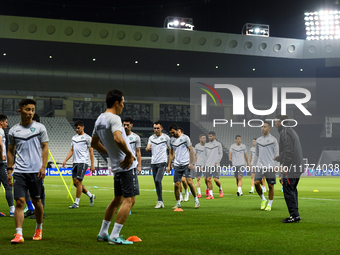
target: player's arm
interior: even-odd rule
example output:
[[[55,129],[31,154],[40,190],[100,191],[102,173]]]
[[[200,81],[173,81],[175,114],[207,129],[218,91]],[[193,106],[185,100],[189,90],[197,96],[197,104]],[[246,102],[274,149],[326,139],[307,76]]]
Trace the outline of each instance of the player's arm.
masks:
[[[89,149],[91,164],[90,169],[92,172],[93,174],[95,172],[94,163],[94,157],[93,148],[91,147],[89,147]]]
[[[251,153],[249,161],[252,162],[252,157],[253,159],[252,154],[252,153]]]
[[[42,154],[42,165],[41,169],[40,169],[38,174],[39,180],[41,180],[45,178],[47,162],[48,158],[48,142],[43,142],[42,144],[41,142]]]
[[[91,143],[91,147],[95,149],[101,153],[107,155],[108,155],[108,154],[104,146],[101,144],[100,139],[99,137],[92,137]]]
[[[64,168],[67,161],[72,157],[73,153],[73,146],[71,146],[71,149],[68,154],[66,158],[62,164],[63,169]]]
[[[13,144],[9,144],[8,149],[7,156],[8,160],[7,165],[8,163],[8,182],[10,186],[13,186],[12,178],[13,168],[14,156],[15,150],[15,146]]]
[[[219,144],[218,149],[218,155],[217,162],[215,162],[215,167],[217,167],[221,160],[223,156],[223,151],[222,146],[223,145]]]
[[[128,169],[132,164],[135,158],[131,152],[128,148],[123,138],[122,133],[120,130],[118,130],[113,133],[113,136],[116,143],[120,150],[124,152],[126,156],[125,156],[124,160],[120,162],[120,167],[123,169]]]
[[[169,151],[169,155],[168,166],[166,170],[168,174],[169,172],[170,174],[171,165],[174,158],[174,151],[175,150],[171,149]]]
[[[0,156],[1,156],[3,161],[7,160],[6,159],[6,156],[3,156],[3,149],[2,136],[0,136]]]
[[[250,166],[249,163],[247,153],[245,151],[244,156],[247,163],[248,168]]]
[[[141,172],[141,152],[140,148],[136,148],[136,153],[138,164],[137,171],[139,175]]]
[[[229,153],[229,160],[231,163],[232,159],[232,150],[230,148]]]
[[[188,147],[190,159],[190,163],[188,167],[190,169],[194,169],[195,158],[194,155],[193,151],[192,146],[188,146],[187,149]]]
[[[145,150],[148,151],[152,151],[151,146],[150,138],[149,137],[147,146]]]

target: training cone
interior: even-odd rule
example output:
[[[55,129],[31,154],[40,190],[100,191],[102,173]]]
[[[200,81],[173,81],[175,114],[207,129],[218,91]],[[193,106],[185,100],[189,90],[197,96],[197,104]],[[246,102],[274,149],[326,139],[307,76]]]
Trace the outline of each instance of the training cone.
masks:
[[[125,240],[128,240],[126,241],[137,242],[141,242],[142,240],[137,236],[131,236]]]
[[[320,192],[317,190],[313,190],[313,192]]]
[[[184,210],[180,208],[176,208],[176,209],[173,210],[175,211],[182,211]]]

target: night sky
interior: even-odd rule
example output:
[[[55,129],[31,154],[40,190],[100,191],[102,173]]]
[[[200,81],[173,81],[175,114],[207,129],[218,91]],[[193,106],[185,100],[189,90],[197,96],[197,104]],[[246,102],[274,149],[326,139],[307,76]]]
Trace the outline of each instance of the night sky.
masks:
[[[240,34],[244,23],[253,23],[268,24],[270,27],[270,36],[277,37],[305,39],[304,14],[305,11],[317,11],[323,9],[335,9],[340,10],[339,0],[289,0],[285,1],[269,0],[252,1],[248,0],[240,0],[236,1],[226,0],[180,0],[166,1],[162,0],[144,1],[89,1],[85,0],[69,1],[51,0],[47,1],[39,0],[0,0],[0,15],[6,15],[71,20],[147,26],[156,27],[163,27],[164,20],[168,16],[190,17],[194,19],[195,30]]]

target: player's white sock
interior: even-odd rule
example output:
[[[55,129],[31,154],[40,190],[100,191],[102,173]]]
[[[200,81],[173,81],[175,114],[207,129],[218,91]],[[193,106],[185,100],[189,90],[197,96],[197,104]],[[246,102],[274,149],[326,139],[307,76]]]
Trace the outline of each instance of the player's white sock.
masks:
[[[264,194],[262,192],[262,195],[260,195],[262,201],[266,200]]]
[[[109,221],[103,220],[101,228],[99,234],[100,236],[104,236],[103,237],[108,235],[108,230],[111,222]]]
[[[189,190],[187,189],[185,189],[185,194],[188,194],[189,192]]]
[[[76,198],[75,203],[79,205],[80,199],[81,198]]]
[[[201,188],[197,188],[198,195],[199,194],[201,194]]]
[[[37,222],[36,225],[36,229],[42,229],[42,227],[43,223],[38,224]]]
[[[219,190],[222,190],[222,184],[219,188]]]
[[[213,190],[209,190],[209,195],[212,196],[213,196]]]
[[[198,202],[198,197],[195,197],[194,200],[196,202]]]
[[[89,191],[88,190],[86,194],[88,197],[92,197],[92,193]]]
[[[118,238],[121,230],[123,226],[122,224],[116,223],[115,223],[112,231],[110,237],[110,239],[114,239]]]
[[[268,206],[272,206],[273,200],[269,200],[268,205]]]
[[[16,228],[16,233],[22,235],[23,235],[22,230],[22,228]]]
[[[264,189],[264,187],[265,186],[261,185],[261,189]]]
[[[238,187],[238,192],[241,193],[241,187]]]
[[[183,200],[183,196],[181,192],[180,195],[180,200]]]
[[[15,207],[14,206],[10,206],[9,208],[11,213],[14,213],[15,211]]]
[[[251,191],[254,191],[254,186],[251,186]]]
[[[180,205],[181,203],[180,204],[181,200],[177,200],[177,204]]]

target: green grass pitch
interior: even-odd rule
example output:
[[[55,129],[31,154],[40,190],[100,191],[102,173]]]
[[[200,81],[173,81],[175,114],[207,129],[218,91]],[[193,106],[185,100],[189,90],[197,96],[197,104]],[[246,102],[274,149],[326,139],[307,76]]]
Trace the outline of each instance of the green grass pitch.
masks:
[[[28,218],[24,220],[23,233],[26,243],[12,246],[10,242],[15,232],[14,219],[9,217],[0,217],[0,253],[5,255],[12,254],[155,254],[310,254],[340,254],[340,191],[339,178],[313,177],[301,179],[298,187],[301,222],[292,224],[282,224],[281,220],[289,216],[279,183],[275,188],[275,196],[271,213],[260,210],[260,199],[257,195],[248,193],[250,186],[250,177],[244,178],[243,191],[245,196],[237,197],[235,179],[226,177],[221,179],[225,195],[222,199],[217,195],[218,189],[214,186],[215,200],[205,200],[205,193],[200,200],[201,205],[200,209],[194,209],[194,202],[191,195],[189,202],[182,202],[183,212],[175,212],[170,208],[175,205],[172,177],[165,176],[163,180],[163,189],[164,209],[154,209],[157,199],[153,181],[151,176],[139,176],[141,195],[137,196],[135,205],[121,232],[125,238],[136,234],[143,241],[126,246],[112,245],[95,241],[100,228],[106,206],[113,197],[113,184],[112,177],[85,177],[84,184],[91,192],[97,195],[94,206],[90,208],[88,197],[83,194],[80,201],[80,208],[71,210],[67,207],[73,203],[67,197],[67,193],[60,177],[49,177],[45,178],[46,198],[46,216],[43,227],[43,241],[32,241],[36,221]],[[2,187],[0,193],[0,211],[9,214],[8,208]],[[71,178],[66,176],[66,182],[70,184]],[[71,192],[75,197],[75,188]],[[318,193],[312,192],[319,189]],[[110,232],[113,226],[111,223]]]

